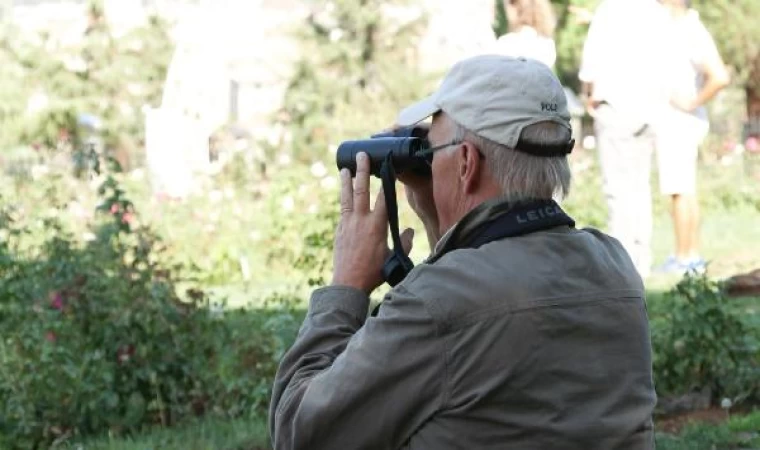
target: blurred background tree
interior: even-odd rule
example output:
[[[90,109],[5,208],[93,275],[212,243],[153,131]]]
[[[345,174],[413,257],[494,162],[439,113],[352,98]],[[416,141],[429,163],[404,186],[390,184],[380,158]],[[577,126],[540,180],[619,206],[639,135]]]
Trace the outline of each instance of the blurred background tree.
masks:
[[[285,97],[284,104],[280,118],[292,132],[292,144],[290,150],[298,161],[311,161],[334,155],[335,145],[346,138],[356,138],[392,125],[388,120],[394,117],[399,108],[418,98],[427,81],[416,69],[416,55],[413,44],[424,31],[425,19],[412,17],[407,20],[390,20],[382,13],[395,6],[403,5],[407,0],[376,2],[368,0],[340,0],[332,2],[315,2],[307,23],[299,36],[304,51]],[[314,149],[325,151],[317,155],[313,154]]]
[[[734,70],[734,84],[744,87],[747,97],[747,114],[756,117],[760,116],[760,27],[757,22],[760,12],[760,3],[756,0],[694,0],[693,5],[700,13],[702,19],[712,34],[726,63]]]
[[[101,1],[91,1],[88,8],[87,26],[81,41],[77,46],[66,46],[57,41],[48,33],[33,37],[6,22],[0,34],[0,74],[3,80],[0,92],[0,126],[3,130],[0,142],[3,146],[31,145],[55,152],[65,149],[77,149],[81,146],[80,123],[83,114],[99,118],[105,148],[126,167],[141,162],[144,127],[143,106],[159,104],[167,69],[173,49],[166,22],[157,17],[150,17],[145,25],[135,29],[125,35],[117,37],[105,19]]]

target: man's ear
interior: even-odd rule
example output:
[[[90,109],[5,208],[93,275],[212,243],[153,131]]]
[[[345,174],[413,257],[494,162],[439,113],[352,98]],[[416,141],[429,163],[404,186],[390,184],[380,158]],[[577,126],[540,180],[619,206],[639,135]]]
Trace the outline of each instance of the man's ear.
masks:
[[[479,187],[481,182],[482,172],[484,169],[483,161],[480,157],[480,151],[472,144],[465,141],[462,145],[459,152],[459,171],[458,175],[466,193],[474,193]]]

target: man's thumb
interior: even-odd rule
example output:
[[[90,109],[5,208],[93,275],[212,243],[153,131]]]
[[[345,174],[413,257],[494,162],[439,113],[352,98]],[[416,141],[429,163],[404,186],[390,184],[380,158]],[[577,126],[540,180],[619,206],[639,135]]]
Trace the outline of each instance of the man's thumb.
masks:
[[[413,246],[414,229],[408,228],[401,233],[400,237],[403,249],[405,254],[409,255]]]

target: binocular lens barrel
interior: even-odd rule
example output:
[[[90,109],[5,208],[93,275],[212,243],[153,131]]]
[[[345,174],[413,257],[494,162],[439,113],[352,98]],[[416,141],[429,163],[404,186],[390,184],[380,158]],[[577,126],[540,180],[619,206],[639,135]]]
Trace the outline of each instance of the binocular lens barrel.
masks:
[[[369,156],[371,174],[378,177],[382,165],[388,154],[392,154],[393,165],[396,171],[401,172],[407,169],[416,169],[423,161],[414,155],[422,148],[423,140],[418,138],[410,137],[379,137],[371,139],[346,141],[339,146],[336,157],[338,169],[349,168],[353,177],[356,173],[356,155],[361,152],[365,153]]]

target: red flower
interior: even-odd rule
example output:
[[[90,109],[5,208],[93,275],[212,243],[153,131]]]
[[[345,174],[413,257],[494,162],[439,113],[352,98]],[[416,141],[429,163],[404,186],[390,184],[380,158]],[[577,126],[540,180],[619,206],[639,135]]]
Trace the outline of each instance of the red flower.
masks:
[[[57,338],[56,334],[52,331],[48,331],[45,336],[45,340],[51,343],[55,343],[57,339]]]
[[[135,349],[133,345],[130,344],[125,346],[120,347],[117,353],[117,360],[120,365],[127,363],[134,354],[135,353]]]
[[[63,299],[60,293],[55,291],[54,291],[50,293],[50,303],[52,308],[58,310],[62,310],[64,306]]]

